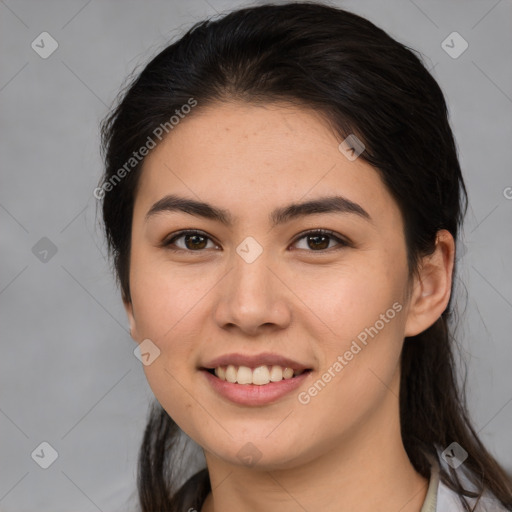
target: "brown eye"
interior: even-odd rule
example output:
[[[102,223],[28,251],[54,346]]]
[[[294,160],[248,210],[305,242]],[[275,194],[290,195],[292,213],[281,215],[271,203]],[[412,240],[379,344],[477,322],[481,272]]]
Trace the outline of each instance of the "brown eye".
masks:
[[[330,243],[335,241],[334,248],[337,248],[349,246],[349,243],[348,243],[330,231],[324,230],[319,230],[315,231],[311,231],[302,235],[296,240],[295,245],[302,240],[306,240],[302,247],[296,247],[302,250],[309,250],[309,252],[321,252],[334,247]]]
[[[330,237],[325,235],[309,235],[305,238],[307,238],[308,242],[307,241],[309,247],[313,249],[327,249],[329,245],[329,241]]]
[[[180,251],[178,250],[193,252],[199,252],[204,249],[209,248],[216,247],[208,236],[196,231],[186,231],[178,234],[167,240],[162,243],[162,246],[171,250]],[[212,242],[210,246],[208,246],[208,242]]]
[[[200,235],[185,235],[184,237],[184,241],[185,245],[187,248],[192,250],[201,249],[205,248],[207,244],[206,239],[207,238]]]

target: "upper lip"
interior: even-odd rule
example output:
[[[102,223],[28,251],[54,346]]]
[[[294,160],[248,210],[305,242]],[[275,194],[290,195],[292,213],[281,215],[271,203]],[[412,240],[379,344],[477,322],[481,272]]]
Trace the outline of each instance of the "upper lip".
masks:
[[[280,366],[284,368],[288,367],[294,370],[305,370],[310,369],[310,367],[289,358],[273,353],[263,353],[252,355],[246,355],[238,353],[232,353],[219,356],[205,363],[201,368],[212,369],[222,366],[232,365],[237,366],[246,366],[251,368],[255,368],[259,366],[268,365],[270,366],[275,365]]]

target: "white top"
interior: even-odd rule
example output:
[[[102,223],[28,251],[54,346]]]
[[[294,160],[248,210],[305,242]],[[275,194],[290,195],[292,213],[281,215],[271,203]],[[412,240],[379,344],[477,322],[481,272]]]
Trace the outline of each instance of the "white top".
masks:
[[[439,466],[435,461],[431,468],[431,475],[426,497],[420,512],[465,512],[464,508],[458,494],[453,491],[440,480],[439,475]],[[499,501],[488,493],[484,493],[484,495],[479,502],[475,512],[507,512],[507,509],[503,507]],[[468,504],[473,505],[476,500],[475,498],[466,498]],[[462,473],[460,481],[467,481],[467,478]]]

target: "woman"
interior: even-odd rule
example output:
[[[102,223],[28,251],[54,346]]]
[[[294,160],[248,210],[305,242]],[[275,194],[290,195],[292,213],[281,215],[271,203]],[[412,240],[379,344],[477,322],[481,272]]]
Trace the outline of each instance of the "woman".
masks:
[[[512,486],[509,478],[483,446],[468,419],[456,381],[448,321],[455,263],[455,242],[466,204],[463,180],[442,91],[414,53],[368,21],[352,13],[319,4],[293,3],[240,9],[218,20],[199,23],[154,58],[131,84],[103,125],[106,172],[95,194],[103,199],[104,223],[131,328],[147,378],[157,400],[148,423],[140,453],[139,492],[141,511],[299,510],[382,511],[508,510],[512,505]],[[183,431],[205,451],[206,467],[184,483],[177,455]]]

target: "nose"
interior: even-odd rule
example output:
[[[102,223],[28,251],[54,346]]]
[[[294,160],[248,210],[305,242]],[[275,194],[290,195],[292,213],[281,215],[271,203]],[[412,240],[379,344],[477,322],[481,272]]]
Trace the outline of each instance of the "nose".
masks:
[[[235,253],[232,269],[221,282],[218,291],[218,300],[215,310],[215,321],[219,327],[233,331],[238,330],[250,336],[256,336],[261,333],[268,333],[274,330],[284,329],[290,324],[291,316],[290,304],[288,299],[290,292],[283,283],[283,279],[277,277],[278,272],[270,262],[264,252],[254,261],[249,263]]]

